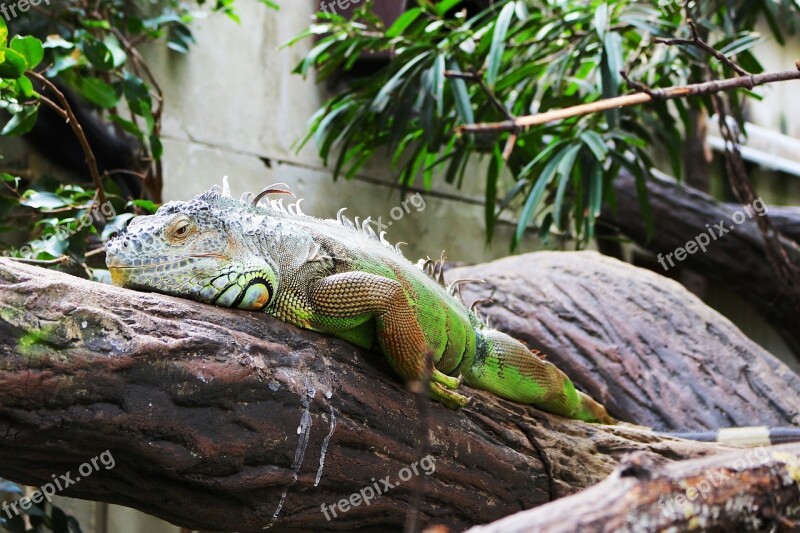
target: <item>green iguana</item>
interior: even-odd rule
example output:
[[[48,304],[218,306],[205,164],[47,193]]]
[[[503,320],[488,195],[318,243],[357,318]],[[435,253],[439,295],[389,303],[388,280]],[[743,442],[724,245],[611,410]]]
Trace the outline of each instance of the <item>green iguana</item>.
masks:
[[[402,256],[399,250],[373,231],[369,220],[351,222],[340,210],[335,221],[303,215],[298,202],[285,208],[280,200],[268,200],[267,194],[290,193],[284,184],[270,186],[255,197],[247,192],[239,201],[231,197],[226,180],[223,188],[216,186],[188,202],[167,202],[154,215],[135,217],[121,234],[106,244],[106,259],[114,284],[124,287],[149,290],[228,307],[265,312],[297,326],[339,337],[365,349],[379,347],[396,373],[406,382],[425,379],[431,357],[430,396],[453,409],[465,406],[469,399],[456,391],[461,382],[519,403],[532,404],[543,410],[574,419],[605,424],[616,423],[601,404],[578,390],[563,372],[511,336],[491,328],[454,296],[457,283],[446,289],[421,265],[415,265]],[[687,434],[689,437],[708,441],[714,433]],[[760,435],[769,437],[769,430],[760,429]]]

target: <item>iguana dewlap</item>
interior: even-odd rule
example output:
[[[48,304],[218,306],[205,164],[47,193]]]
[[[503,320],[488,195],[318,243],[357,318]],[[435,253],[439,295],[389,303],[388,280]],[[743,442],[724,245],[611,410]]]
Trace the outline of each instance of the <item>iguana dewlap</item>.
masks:
[[[217,186],[188,202],[168,202],[153,215],[133,218],[126,230],[106,245],[107,263],[115,285],[155,291],[228,307],[261,311],[300,327],[333,335],[365,348],[379,347],[394,370],[406,382],[425,379],[429,356],[434,367],[429,386],[433,398],[453,408],[464,406],[468,400],[457,391],[461,381],[504,398],[536,406],[550,412],[590,422],[614,423],[603,406],[578,390],[564,373],[510,336],[490,328],[443,287],[372,230],[368,222],[354,224],[340,214],[337,220],[324,220],[302,214],[297,204],[284,208],[280,202],[261,199],[269,192],[288,192],[273,186],[255,198],[247,193],[238,201]]]

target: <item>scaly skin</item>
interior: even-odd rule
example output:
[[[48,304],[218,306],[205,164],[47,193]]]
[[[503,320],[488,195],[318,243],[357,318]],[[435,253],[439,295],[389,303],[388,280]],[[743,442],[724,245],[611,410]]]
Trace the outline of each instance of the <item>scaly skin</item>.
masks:
[[[188,202],[169,202],[152,215],[134,218],[124,233],[109,242],[105,250],[113,282],[119,286],[155,291],[224,306],[265,312],[296,326],[337,336],[363,348],[379,347],[395,371],[406,382],[424,379],[428,357],[432,358],[434,368],[430,383],[431,397],[454,409],[466,405],[469,399],[457,392],[460,381],[511,400],[534,405],[546,411],[590,422],[615,423],[602,406],[578,390],[564,373],[506,334],[486,327],[477,317],[443,287],[372,231],[368,223],[354,225],[343,216],[336,220],[322,220],[307,216],[291,205],[288,212],[279,202],[262,200],[257,207],[248,204],[249,194],[236,201],[217,186]]]

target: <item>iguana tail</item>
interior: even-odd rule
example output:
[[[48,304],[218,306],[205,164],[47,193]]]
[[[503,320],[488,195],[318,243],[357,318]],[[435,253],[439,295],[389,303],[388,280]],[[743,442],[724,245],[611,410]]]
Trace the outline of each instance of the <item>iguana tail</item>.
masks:
[[[491,392],[503,398],[522,403],[535,405],[542,410],[574,419],[605,424],[613,424],[617,421],[610,417],[603,406],[585,394],[576,390],[571,380],[553,364],[541,358],[520,342],[502,332],[490,329],[477,329],[475,357],[470,366],[461,369],[465,384]]]

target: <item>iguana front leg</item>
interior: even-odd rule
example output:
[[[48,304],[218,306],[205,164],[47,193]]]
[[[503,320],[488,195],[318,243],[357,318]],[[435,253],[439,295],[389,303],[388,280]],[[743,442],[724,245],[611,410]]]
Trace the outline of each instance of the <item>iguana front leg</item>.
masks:
[[[313,313],[311,321],[314,329],[336,335],[341,331],[354,328],[374,318],[376,323],[376,334],[382,350],[393,369],[406,382],[422,380],[426,373],[426,360],[431,349],[417,318],[417,314],[399,282],[366,272],[348,272],[329,276],[316,281],[310,288],[309,297]],[[430,383],[430,392],[433,398],[450,407],[462,407],[468,403],[468,398],[454,391],[460,385],[460,380],[434,369]],[[438,361],[434,353],[434,364]]]

